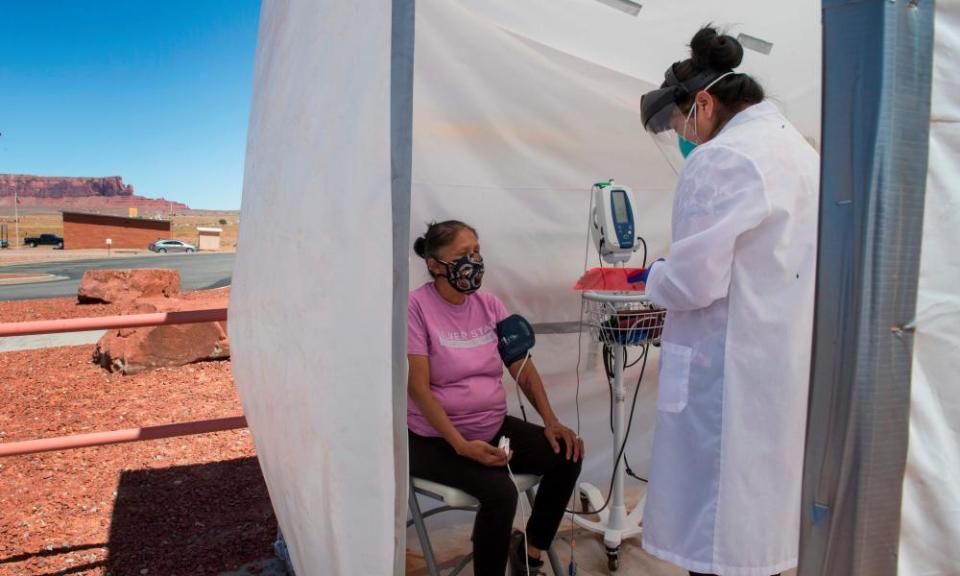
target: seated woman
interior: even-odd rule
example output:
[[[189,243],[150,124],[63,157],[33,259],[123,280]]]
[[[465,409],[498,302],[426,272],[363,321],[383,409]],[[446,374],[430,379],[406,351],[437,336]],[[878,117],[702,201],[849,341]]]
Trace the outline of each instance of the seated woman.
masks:
[[[503,576],[509,556],[513,574],[525,574],[527,563],[534,575],[543,565],[540,553],[550,547],[581,469],[583,441],[559,422],[552,409],[533,361],[518,361],[507,367],[546,424],[542,427],[507,415],[501,363],[497,345],[496,324],[509,315],[499,298],[479,289],[484,271],[476,230],[458,220],[431,224],[424,236],[417,239],[413,249],[425,262],[433,280],[410,293],[408,311],[409,397],[408,412],[410,472],[414,476],[461,489],[481,501],[475,522],[474,563],[477,576]],[[510,534],[519,494],[506,469],[508,458],[513,472],[543,476],[526,529],[527,541],[523,547],[521,533]],[[496,447],[504,435],[510,439],[510,456]]]

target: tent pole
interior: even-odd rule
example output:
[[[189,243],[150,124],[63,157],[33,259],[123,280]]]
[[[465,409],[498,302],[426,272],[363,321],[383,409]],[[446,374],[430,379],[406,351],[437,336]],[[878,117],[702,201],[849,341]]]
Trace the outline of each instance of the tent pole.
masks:
[[[413,87],[415,18],[415,0],[392,0],[391,76],[391,192],[393,228],[392,376],[395,487],[394,542],[394,575],[403,576],[406,562],[406,520],[409,487],[406,411],[407,405],[406,323],[409,285],[409,254],[412,163]]]
[[[799,575],[893,576],[897,573],[902,485],[907,450],[913,339],[911,322],[915,315],[926,182],[932,60],[934,7],[932,2],[855,2],[847,0],[823,0],[823,142],[816,307],[802,503]]]

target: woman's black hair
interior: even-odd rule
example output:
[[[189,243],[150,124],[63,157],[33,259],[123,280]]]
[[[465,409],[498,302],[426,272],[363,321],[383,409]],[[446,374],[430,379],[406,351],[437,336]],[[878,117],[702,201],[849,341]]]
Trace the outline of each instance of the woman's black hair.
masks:
[[[679,81],[684,82],[702,72],[709,70],[721,74],[734,69],[739,66],[743,58],[743,47],[735,37],[720,33],[711,24],[701,28],[690,41],[691,57],[674,65],[674,74]],[[765,96],[763,88],[757,81],[747,74],[737,73],[721,79],[708,90],[727,110],[731,115],[745,107],[763,101]],[[677,103],[684,113],[688,112],[694,101],[695,93]]]
[[[422,258],[436,258],[439,250],[453,242],[458,233],[463,230],[470,230],[474,235],[478,236],[475,229],[462,221],[454,220],[448,220],[441,222],[433,222],[428,225],[426,233],[415,240],[413,247],[415,253]]]

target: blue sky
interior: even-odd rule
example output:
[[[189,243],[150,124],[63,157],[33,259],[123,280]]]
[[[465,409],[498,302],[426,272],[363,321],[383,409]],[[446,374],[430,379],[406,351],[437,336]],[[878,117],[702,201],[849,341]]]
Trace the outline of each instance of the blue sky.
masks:
[[[64,176],[122,176],[141,196],[170,198],[201,209],[239,209],[241,199],[243,164],[260,0],[102,0],[77,2],[65,0],[0,1],[0,172]]]

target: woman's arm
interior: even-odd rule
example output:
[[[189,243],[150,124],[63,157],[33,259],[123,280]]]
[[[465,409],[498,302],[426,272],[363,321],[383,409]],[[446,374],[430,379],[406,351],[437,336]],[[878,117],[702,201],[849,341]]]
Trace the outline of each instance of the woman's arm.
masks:
[[[489,466],[504,466],[508,459],[504,452],[481,440],[467,441],[454,426],[443,408],[430,390],[430,370],[428,357],[417,355],[408,355],[408,394],[432,427],[450,444],[459,455],[467,457]]]
[[[531,358],[525,364],[522,358],[509,366],[508,370],[518,384],[525,395],[541,416],[544,423],[545,433],[555,452],[559,453],[560,447],[557,438],[564,438],[567,459],[580,460],[584,452],[582,440],[570,429],[562,425],[552,409],[540,376]],[[520,371],[522,365],[522,374]]]
[[[508,370],[520,387],[524,394],[540,415],[545,425],[559,423],[558,419],[553,411],[545,391],[542,380],[531,357],[524,366],[523,357],[509,366]],[[523,373],[518,373],[523,365]]]

